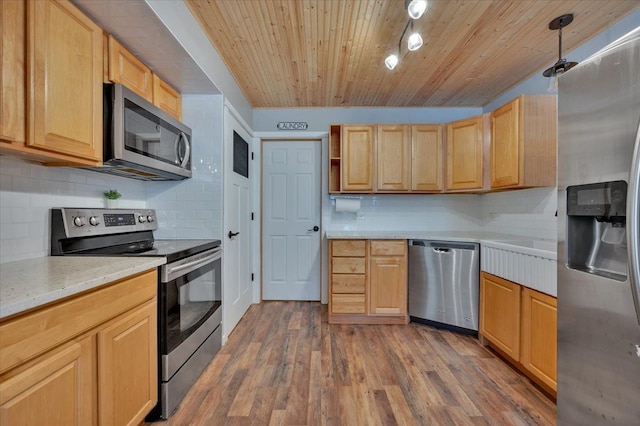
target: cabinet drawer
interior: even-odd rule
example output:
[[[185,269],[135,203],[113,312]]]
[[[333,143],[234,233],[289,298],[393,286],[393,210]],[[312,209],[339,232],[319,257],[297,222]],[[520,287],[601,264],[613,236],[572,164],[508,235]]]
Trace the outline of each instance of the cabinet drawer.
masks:
[[[332,304],[331,313],[336,314],[366,314],[365,301],[365,294],[333,294],[331,297]]]
[[[356,257],[365,257],[365,240],[336,240],[332,242],[332,257],[343,257],[347,256]]]
[[[365,258],[350,258],[346,257],[344,258],[332,258],[332,272],[340,274],[340,273],[347,274],[365,274],[365,264],[366,266]]]
[[[365,275],[343,274],[332,274],[332,293],[365,293]]]
[[[370,252],[371,256],[382,256],[389,255],[400,256],[404,256],[406,252],[406,248],[407,244],[406,240],[377,240],[379,241],[371,240],[370,243]]]

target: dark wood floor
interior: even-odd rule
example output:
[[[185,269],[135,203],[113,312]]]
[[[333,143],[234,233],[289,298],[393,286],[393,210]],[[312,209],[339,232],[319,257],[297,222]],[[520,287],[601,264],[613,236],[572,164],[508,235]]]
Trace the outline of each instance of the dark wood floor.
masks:
[[[408,325],[328,325],[326,305],[304,302],[266,302],[250,308],[215,358],[166,425],[479,425],[555,425],[556,406],[525,377],[515,371],[471,337],[412,323]]]

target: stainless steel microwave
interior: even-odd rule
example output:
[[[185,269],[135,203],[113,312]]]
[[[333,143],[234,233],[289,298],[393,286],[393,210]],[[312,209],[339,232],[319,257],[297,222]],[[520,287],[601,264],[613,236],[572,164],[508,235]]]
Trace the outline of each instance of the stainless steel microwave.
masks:
[[[104,84],[104,108],[103,166],[92,170],[140,180],[181,180],[192,177],[191,162],[191,129],[154,105],[121,84]]]

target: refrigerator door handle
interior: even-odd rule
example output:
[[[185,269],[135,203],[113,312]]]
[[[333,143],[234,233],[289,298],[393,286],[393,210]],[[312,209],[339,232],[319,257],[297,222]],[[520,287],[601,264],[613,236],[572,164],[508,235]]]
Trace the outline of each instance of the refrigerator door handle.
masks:
[[[629,279],[638,322],[640,325],[640,238],[639,234],[640,224],[640,206],[639,208],[640,196],[639,192],[640,186],[640,121],[636,134],[632,165],[629,179],[627,203],[627,243],[629,270]]]

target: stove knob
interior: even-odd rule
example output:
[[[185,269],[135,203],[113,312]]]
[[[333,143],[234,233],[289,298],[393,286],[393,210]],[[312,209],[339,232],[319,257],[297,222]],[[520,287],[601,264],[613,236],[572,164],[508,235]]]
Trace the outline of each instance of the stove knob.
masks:
[[[84,226],[85,224],[85,217],[78,216],[73,218],[73,222],[75,226],[80,227]]]
[[[150,223],[154,222],[155,220],[154,216],[152,215],[148,215],[147,217],[147,221]]]
[[[100,223],[97,216],[92,216],[89,218],[89,222],[91,226],[96,226],[100,224]]]
[[[147,217],[143,215],[140,215],[138,218],[138,222],[140,223],[144,223],[147,222]]]

